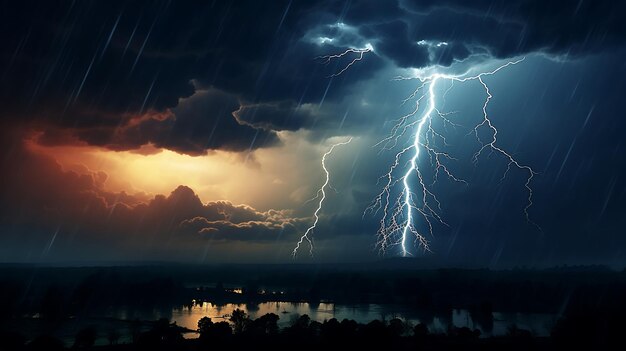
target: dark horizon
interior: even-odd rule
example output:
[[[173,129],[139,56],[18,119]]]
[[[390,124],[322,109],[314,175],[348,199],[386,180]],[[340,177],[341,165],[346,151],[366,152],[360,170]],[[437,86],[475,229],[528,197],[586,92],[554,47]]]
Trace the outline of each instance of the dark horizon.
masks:
[[[277,263],[255,262],[221,263],[202,263],[166,261],[107,261],[86,262],[82,261],[72,262],[0,262],[0,268],[40,267],[45,268],[84,268],[88,269],[125,267],[146,268],[154,267],[203,268],[209,269],[222,268],[250,268],[264,270],[278,268],[283,269],[287,268],[295,270],[302,269],[312,270],[327,269],[349,271],[376,271],[398,269],[396,270],[418,271],[455,270],[466,271],[492,271],[496,272],[519,271],[539,272],[546,271],[566,271],[577,272],[602,271],[621,272],[626,271],[626,266],[613,266],[601,264],[593,264],[587,265],[583,264],[573,265],[564,264],[548,266],[528,266],[524,265],[505,267],[493,267],[477,265],[471,265],[464,263],[450,263],[446,265],[417,258],[398,257],[367,261],[357,261],[347,262],[343,261],[331,262],[289,262]]]

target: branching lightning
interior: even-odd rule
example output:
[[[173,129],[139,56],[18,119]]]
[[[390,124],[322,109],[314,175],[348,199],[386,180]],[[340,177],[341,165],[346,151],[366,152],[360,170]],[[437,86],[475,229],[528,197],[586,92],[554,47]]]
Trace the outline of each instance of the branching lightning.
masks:
[[[433,235],[433,220],[447,226],[438,212],[441,208],[439,201],[431,189],[441,173],[453,181],[466,184],[466,181],[454,175],[445,164],[455,159],[446,152],[437,151],[434,140],[438,139],[447,144],[445,136],[433,127],[433,118],[440,118],[444,125],[459,127],[437,108],[436,85],[441,81],[449,81],[452,85],[444,92],[444,98],[455,82],[461,83],[477,79],[487,95],[482,107],[483,119],[469,131],[474,135],[481,146],[471,159],[476,164],[485,150],[501,154],[507,161],[507,168],[502,177],[503,180],[513,166],[528,173],[525,184],[528,194],[528,201],[524,211],[527,220],[532,223],[528,211],[532,203],[533,192],[530,183],[537,173],[529,166],[522,164],[497,144],[498,131],[489,117],[487,109],[493,95],[482,77],[492,75],[509,66],[517,64],[524,59],[506,63],[492,71],[480,73],[472,76],[435,74],[417,79],[422,83],[402,103],[415,100],[415,108],[408,114],[397,120],[388,137],[376,145],[381,145],[383,150],[393,149],[404,134],[411,129],[415,129],[412,143],[396,154],[395,160],[383,178],[387,180],[382,190],[365,211],[376,213],[382,209],[382,215],[378,231],[379,239],[378,245],[383,252],[391,245],[399,244],[403,256],[409,255],[408,240],[412,237],[423,249],[430,251],[429,242],[425,235],[415,226],[415,216],[421,216],[425,222],[429,236]],[[428,154],[434,169],[433,183],[426,184],[418,160],[421,150]],[[403,155],[409,151],[413,152],[408,169],[398,178],[393,177]],[[491,138],[488,142],[481,139],[478,132],[482,128],[488,128],[491,132]],[[393,187],[399,183],[403,184],[400,193],[394,201],[392,195]],[[427,107],[420,117],[415,118],[420,110],[420,103],[427,98]],[[412,175],[418,179],[414,189],[411,184]],[[401,77],[397,79],[416,79]]]
[[[353,59],[343,68],[339,71],[335,73],[328,76],[328,78],[336,77],[340,75],[346,71],[353,65],[357,62],[362,60],[365,54],[373,51],[371,44],[367,44],[364,48],[360,49],[350,48],[339,54],[329,55],[325,55],[316,58],[323,61],[321,62],[325,64],[331,63],[330,62],[335,59],[339,59],[345,56],[353,53],[359,55]]]
[[[502,155],[507,161],[507,167],[502,176],[503,181],[512,168],[516,168],[528,174],[524,185],[528,193],[527,202],[524,211],[527,221],[537,226],[530,218],[528,210],[533,205],[533,191],[530,185],[536,173],[530,166],[524,165],[497,144],[498,130],[493,124],[487,111],[489,103],[493,96],[483,77],[495,74],[502,69],[522,62],[523,58],[499,66],[494,70],[473,75],[468,74],[450,75],[437,73],[424,77],[398,77],[394,80],[419,80],[420,84],[402,103],[414,102],[415,106],[409,113],[397,119],[388,136],[375,145],[381,147],[381,151],[396,149],[401,138],[408,132],[414,130],[414,134],[409,145],[397,152],[393,162],[386,173],[379,180],[385,181],[381,191],[366,209],[363,215],[370,213],[375,215],[382,212],[377,233],[379,238],[377,245],[384,254],[390,246],[399,245],[403,256],[411,255],[409,248],[409,240],[413,239],[423,250],[430,251],[429,240],[416,224],[416,217],[421,217],[430,237],[433,233],[433,222],[448,226],[439,213],[442,206],[431,188],[442,174],[452,181],[468,185],[466,181],[452,173],[446,164],[456,159],[446,152],[437,150],[435,140],[441,141],[444,145],[448,145],[445,135],[434,127],[432,118],[440,118],[444,126],[461,127],[448,117],[451,113],[442,113],[437,105],[436,87],[439,82],[448,81],[450,85],[442,96],[443,100],[456,83],[478,81],[482,86],[486,94],[482,109],[483,119],[471,129],[468,135],[474,135],[481,147],[471,158],[475,165],[485,151]],[[422,151],[428,155],[433,169],[433,182],[427,183],[420,167],[419,157]],[[340,54],[325,56],[326,61],[339,58],[351,52],[361,54],[341,70],[332,76],[340,75],[362,58],[367,51],[350,49]],[[490,140],[483,140],[479,135],[479,130],[488,128],[491,136]],[[406,170],[396,175],[406,155],[410,155]],[[426,110],[419,114],[422,103],[427,103]],[[393,190],[400,184],[400,191]]]
[[[314,213],[314,222],[305,232],[297,243],[291,255],[295,258],[301,245],[306,241],[309,245],[309,252],[312,257],[314,248],[312,237],[310,235],[316,227],[319,221],[319,212],[321,211],[326,195],[326,188],[328,187],[332,188],[330,185],[330,174],[326,166],[326,158],[331,155],[335,147],[348,144],[353,140],[350,138],[346,141],[337,143],[332,145],[328,151],[323,154],[321,162],[322,169],[325,173],[325,180],[323,184],[317,192],[315,197],[307,201],[307,203],[316,200],[314,199],[319,199],[318,205]]]

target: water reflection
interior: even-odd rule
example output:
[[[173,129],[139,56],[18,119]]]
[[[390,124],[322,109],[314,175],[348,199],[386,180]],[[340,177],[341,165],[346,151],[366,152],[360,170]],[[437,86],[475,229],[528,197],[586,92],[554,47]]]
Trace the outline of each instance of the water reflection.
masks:
[[[388,321],[394,318],[400,318],[408,321],[414,325],[421,323],[427,324],[430,332],[439,333],[445,333],[450,326],[459,327],[467,327],[481,330],[483,336],[504,335],[512,325],[531,331],[536,336],[547,336],[555,321],[555,316],[548,314],[531,314],[490,312],[481,316],[479,313],[461,309],[450,310],[444,313],[439,313],[416,311],[403,306],[370,304],[342,305],[321,302],[312,304],[308,303],[271,302],[256,304],[227,304],[219,305],[208,302],[200,302],[166,311],[156,311],[151,315],[133,316],[133,318],[149,319],[168,318],[179,325],[193,330],[197,329],[197,321],[206,315],[215,321],[228,320],[232,311],[238,308],[249,314],[251,318],[257,318],[268,313],[276,313],[279,317],[279,327],[287,326],[300,315],[307,314],[314,320],[321,322],[333,318],[340,320],[351,319],[361,323],[367,323],[375,319]],[[195,335],[189,334],[185,337],[195,337]],[[124,314],[128,317],[128,311]]]
[[[334,318],[339,320],[348,319],[365,324],[375,319],[387,321],[397,317],[414,325],[425,323],[431,333],[446,333],[451,326],[479,329],[482,337],[505,335],[511,326],[528,330],[535,336],[548,336],[556,320],[556,315],[547,314],[506,313],[476,310],[455,309],[442,312],[427,310],[418,311],[406,306],[396,305],[363,304],[343,305],[323,302],[307,303],[269,302],[257,304],[252,303],[242,304],[216,304],[208,302],[192,302],[175,308],[168,307],[152,308],[130,307],[118,307],[102,314],[86,318],[74,318],[67,321],[55,331],[55,335],[63,340],[67,345],[71,345],[77,332],[87,326],[91,326],[102,332],[95,344],[104,345],[109,343],[108,334],[116,334],[120,343],[130,343],[138,333],[149,329],[152,321],[164,318],[190,330],[196,330],[198,320],[205,316],[210,317],[214,322],[227,321],[234,309],[241,309],[255,319],[267,313],[277,314],[280,318],[278,322],[280,328],[288,326],[301,315],[307,314],[312,319],[320,322]],[[19,329],[29,331],[34,335],[41,334],[44,330],[40,319],[28,318],[23,319]],[[197,338],[197,333],[186,333],[185,338]]]

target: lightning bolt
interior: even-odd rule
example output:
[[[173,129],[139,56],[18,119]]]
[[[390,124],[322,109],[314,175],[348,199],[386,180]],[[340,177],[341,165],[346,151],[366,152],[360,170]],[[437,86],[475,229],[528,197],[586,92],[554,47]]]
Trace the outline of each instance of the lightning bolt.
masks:
[[[329,183],[330,181],[330,174],[326,166],[326,158],[331,155],[335,147],[348,144],[353,140],[350,138],[346,141],[337,143],[332,145],[327,152],[324,153],[322,157],[321,164],[322,168],[325,173],[325,180],[323,184],[319,189],[316,196],[306,202],[309,202],[319,198],[318,206],[314,212],[314,222],[305,232],[297,243],[291,255],[295,258],[300,247],[306,240],[309,245],[309,252],[312,257],[313,255],[314,245],[310,235],[316,227],[319,221],[319,213],[322,209],[323,203],[326,197],[326,188],[331,187]]]
[[[527,221],[540,229],[530,218],[529,209],[533,204],[533,190],[530,184],[537,173],[529,166],[521,163],[508,152],[497,144],[498,129],[493,124],[487,111],[489,103],[494,96],[482,77],[493,75],[506,67],[520,63],[524,58],[503,64],[492,71],[471,75],[467,73],[456,75],[436,73],[423,77],[397,77],[393,80],[419,80],[421,84],[401,103],[414,102],[414,108],[407,114],[397,119],[388,136],[374,146],[381,146],[381,151],[394,150],[403,136],[411,130],[415,130],[411,143],[397,152],[388,172],[378,179],[385,181],[381,191],[364,211],[364,215],[382,213],[377,232],[378,238],[377,246],[384,254],[390,246],[400,245],[402,256],[411,255],[408,245],[411,238],[424,250],[430,251],[429,241],[424,232],[420,231],[416,225],[416,216],[423,219],[429,235],[433,236],[433,221],[448,226],[438,212],[442,206],[431,188],[442,174],[453,181],[467,185],[465,180],[454,175],[447,166],[447,162],[457,160],[449,154],[438,150],[435,145],[436,140],[448,145],[445,135],[433,127],[433,118],[440,118],[444,126],[461,127],[448,117],[451,113],[442,113],[437,105],[436,85],[441,82],[451,82],[442,97],[444,102],[446,96],[456,83],[479,81],[486,95],[482,108],[482,120],[469,131],[468,135],[474,135],[481,148],[471,157],[475,166],[486,151],[499,154],[507,160],[507,167],[501,178],[502,182],[513,167],[527,173],[524,185],[527,192],[527,203],[523,210]],[[433,168],[433,181],[428,185],[420,167],[419,159],[421,151],[427,154]],[[340,54],[325,56],[328,61],[342,57],[352,52],[361,54],[333,76],[341,74],[363,58],[364,52],[353,49],[349,49]],[[412,152],[406,169],[400,176],[396,175],[403,159]],[[487,128],[491,136],[489,140],[483,140],[479,135],[480,130]],[[401,185],[398,196],[394,196],[395,187]],[[423,102],[427,104],[426,109],[419,115]]]
[[[410,78],[398,77],[397,80],[418,79],[421,84],[402,102],[415,101],[415,107],[411,112],[397,120],[389,135],[376,145],[382,145],[382,150],[390,150],[395,148],[400,138],[410,129],[416,129],[411,144],[397,153],[394,161],[385,175],[380,178],[387,180],[381,191],[375,198],[365,212],[377,213],[382,209],[382,215],[377,233],[379,237],[378,246],[384,253],[390,245],[399,245],[403,256],[409,256],[408,239],[413,238],[425,251],[430,251],[429,242],[425,234],[418,229],[414,223],[416,216],[421,216],[425,222],[429,235],[433,236],[433,220],[447,226],[440,215],[441,205],[431,188],[442,173],[453,181],[466,184],[466,181],[454,175],[445,164],[456,159],[447,153],[437,150],[434,140],[440,140],[447,146],[446,137],[433,127],[433,118],[440,118],[445,126],[460,127],[447,117],[450,113],[441,113],[436,104],[437,96],[435,88],[439,82],[448,81],[452,84],[445,91],[443,98],[452,88],[455,82],[460,83],[471,81],[478,81],[484,89],[486,97],[482,107],[482,120],[472,128],[468,134],[473,134],[481,146],[471,159],[475,165],[486,150],[500,154],[507,160],[507,167],[500,181],[505,179],[511,168],[515,167],[527,173],[526,181],[524,185],[528,194],[527,203],[523,210],[527,221],[538,227],[531,219],[528,211],[533,203],[533,191],[530,185],[536,173],[530,166],[524,165],[497,144],[498,131],[492,122],[487,111],[489,103],[493,96],[483,77],[495,74],[502,69],[522,62],[524,58],[502,65],[491,71],[470,76],[466,74],[456,75],[448,75],[436,73],[425,77]],[[430,185],[426,183],[418,162],[421,150],[429,155],[434,170],[433,181]],[[403,156],[411,150],[413,153],[406,171],[398,178],[393,178]],[[486,128],[490,131],[491,139],[484,142],[479,135],[481,128]],[[403,184],[400,193],[395,200],[391,199],[395,184]],[[417,118],[421,102],[426,99],[427,103],[425,111]],[[418,179],[414,189],[411,184],[412,175]]]
[[[350,48],[339,54],[329,55],[320,56],[315,59],[321,60],[323,64],[329,64],[332,60],[339,59],[345,56],[353,53],[358,55],[353,59],[344,67],[339,71],[326,77],[329,78],[335,77],[340,75],[346,71],[357,62],[362,60],[365,54],[373,51],[373,47],[368,43],[364,48],[358,49],[354,48]]]
[[[467,72],[459,75],[451,75],[436,73],[423,77],[397,77],[393,80],[419,80],[421,84],[401,103],[414,102],[415,108],[409,113],[397,119],[388,136],[374,146],[381,146],[381,152],[397,148],[400,139],[410,130],[415,130],[411,143],[397,152],[388,172],[379,178],[379,182],[384,179],[385,183],[381,191],[364,211],[363,215],[382,213],[377,234],[379,239],[377,245],[384,254],[390,246],[399,245],[403,256],[411,255],[407,243],[411,237],[423,250],[430,251],[429,242],[424,232],[420,231],[415,224],[415,216],[423,219],[429,235],[433,236],[433,221],[449,226],[439,214],[441,204],[431,189],[442,174],[453,181],[467,185],[467,181],[454,175],[447,166],[447,162],[457,160],[449,154],[438,150],[435,145],[437,140],[448,146],[445,135],[433,127],[433,118],[438,118],[443,122],[443,126],[461,127],[448,117],[451,113],[443,113],[437,106],[437,96],[435,88],[440,81],[451,82],[442,97],[444,104],[446,96],[456,83],[464,83],[470,81],[478,81],[484,89],[486,96],[482,109],[483,119],[470,130],[469,135],[473,134],[480,145],[480,149],[472,156],[472,161],[476,166],[480,157],[487,151],[499,154],[507,160],[507,166],[500,181],[504,180],[513,167],[525,172],[527,176],[524,186],[528,194],[527,201],[524,211],[527,221],[541,230],[530,218],[528,211],[533,204],[533,190],[530,184],[537,173],[531,167],[521,163],[508,152],[497,144],[498,129],[494,126],[486,109],[493,96],[483,77],[493,75],[505,68],[522,62],[524,58],[503,64],[492,71],[471,75]],[[350,48],[339,54],[318,57],[326,64],[350,54],[359,54],[343,68],[328,77],[337,77],[363,58],[366,53],[374,51],[371,44],[362,49]],[[419,161],[420,152],[427,153],[434,169],[432,182],[428,185],[420,167]],[[396,173],[406,155],[412,152],[407,169],[398,177]],[[478,132],[485,127],[490,131],[491,139],[483,142]],[[321,206],[322,196],[314,224],[303,236],[297,246],[306,239],[312,245],[307,235],[317,222],[317,214]],[[427,104],[425,111],[418,117],[421,105],[425,100]],[[399,194],[394,199],[394,188],[401,183]],[[411,183],[413,176],[418,180],[414,188]]]

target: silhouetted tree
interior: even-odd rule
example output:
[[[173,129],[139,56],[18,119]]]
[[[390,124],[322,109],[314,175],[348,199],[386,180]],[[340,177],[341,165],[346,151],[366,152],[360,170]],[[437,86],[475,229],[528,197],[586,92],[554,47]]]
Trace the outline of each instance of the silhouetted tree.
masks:
[[[554,341],[559,347],[568,348],[580,347],[589,349],[598,344],[600,340],[602,332],[600,329],[601,323],[596,316],[589,314],[575,314],[564,317],[558,320],[553,329],[551,335]]]
[[[307,339],[312,336],[312,332],[309,328],[311,323],[311,319],[308,315],[304,314],[305,315],[298,316],[291,321],[291,327],[285,328],[284,332],[290,339],[299,340]]]
[[[355,336],[358,328],[358,324],[356,321],[347,319],[343,319],[340,324],[341,328],[341,332],[346,338],[350,338]]]
[[[423,323],[419,323],[413,328],[414,336],[419,339],[422,339],[426,337],[429,333],[428,327]]]
[[[211,335],[214,337],[220,338],[222,339],[230,337],[232,334],[232,329],[228,322],[224,321],[222,321],[213,324],[211,330]]]
[[[322,324],[321,329],[321,334],[323,338],[330,340],[336,340],[342,337],[341,325],[335,317],[331,319],[326,321]]]
[[[292,328],[300,329],[303,330],[307,328],[308,328],[311,318],[306,314],[304,314],[295,319],[292,323]]]
[[[321,333],[321,329],[322,325],[321,323],[314,320],[312,320],[309,324],[308,331],[309,329],[309,333],[311,336],[318,337]]]
[[[35,351],[60,351],[65,349],[63,343],[58,339],[54,337],[46,335],[44,335],[36,338],[28,344],[28,349]]]
[[[181,344],[183,340],[182,332],[182,328],[176,325],[176,323],[169,323],[168,319],[163,318],[155,322],[151,330],[140,335],[138,342],[139,345],[146,348],[164,346],[168,348],[174,347]]]
[[[279,316],[273,313],[269,313],[264,315],[249,323],[249,327],[250,331],[254,334],[261,335],[273,335],[277,334],[279,330],[278,325]]]
[[[210,329],[213,325],[213,323],[210,317],[205,316],[200,319],[197,324],[198,326],[198,331],[200,335],[201,338],[208,336]]]
[[[250,322],[250,319],[248,315],[244,311],[239,309],[235,309],[231,314],[230,321],[233,325],[234,333],[237,334],[242,333],[246,328]]]
[[[399,318],[395,318],[389,321],[388,329],[390,330],[390,331],[392,335],[397,337],[405,335],[410,329],[406,323],[400,319]]]
[[[117,344],[121,336],[119,332],[115,329],[110,329],[107,334],[107,338],[108,340],[110,345],[114,345]]]
[[[224,340],[232,335],[232,330],[228,322],[222,321],[223,322],[213,323],[209,317],[202,317],[198,322],[198,330],[200,334],[199,340],[204,344],[213,344],[223,342]]]
[[[473,330],[467,327],[461,327],[459,328],[455,327],[451,327],[448,332],[448,336],[464,341],[470,340],[473,339],[477,339],[479,338],[481,333],[480,330],[476,329]]]
[[[512,324],[507,327],[507,336],[509,337],[521,339],[529,339],[533,336],[532,335],[530,331],[525,329],[520,329],[516,324]]]
[[[74,340],[73,348],[89,348],[93,346],[95,342],[97,335],[96,330],[91,327],[83,329],[78,332],[75,337],[75,342]]]
[[[391,334],[383,322],[379,320],[374,320],[361,327],[361,333],[363,337],[370,340],[374,340],[379,341],[388,339],[391,335]]]

